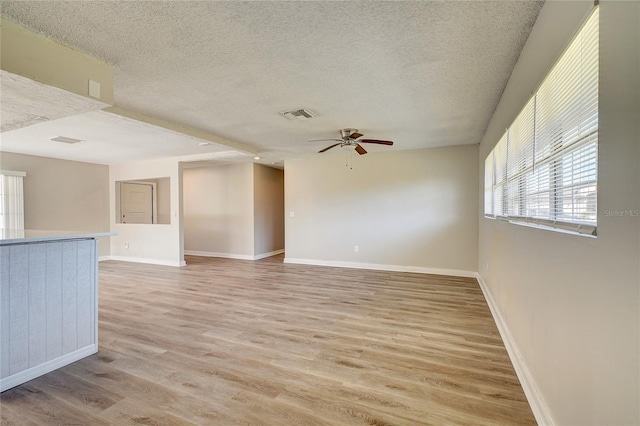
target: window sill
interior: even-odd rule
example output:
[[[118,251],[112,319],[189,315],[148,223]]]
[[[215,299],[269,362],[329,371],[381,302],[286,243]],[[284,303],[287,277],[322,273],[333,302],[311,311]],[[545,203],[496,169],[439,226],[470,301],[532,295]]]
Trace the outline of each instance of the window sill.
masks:
[[[586,237],[596,239],[597,237],[597,227],[589,225],[583,225],[575,224],[576,228],[580,229],[580,226],[584,226],[582,232],[579,230],[569,229],[559,226],[548,225],[543,223],[525,221],[521,220],[510,219],[506,217],[497,217],[484,215],[484,218],[508,223],[532,228],[550,231],[577,236]],[[566,224],[566,226],[573,226],[573,224]]]

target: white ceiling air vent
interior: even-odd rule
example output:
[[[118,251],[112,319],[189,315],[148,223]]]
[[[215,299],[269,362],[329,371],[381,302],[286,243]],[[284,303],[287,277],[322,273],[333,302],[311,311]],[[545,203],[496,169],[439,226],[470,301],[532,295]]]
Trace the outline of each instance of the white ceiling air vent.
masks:
[[[302,121],[316,117],[316,114],[305,108],[301,109],[279,112],[282,116],[289,120],[293,120]]]
[[[52,140],[52,141],[65,143],[69,144],[73,144],[81,142],[83,142],[83,140],[76,139],[62,136],[61,136],[50,139]]]

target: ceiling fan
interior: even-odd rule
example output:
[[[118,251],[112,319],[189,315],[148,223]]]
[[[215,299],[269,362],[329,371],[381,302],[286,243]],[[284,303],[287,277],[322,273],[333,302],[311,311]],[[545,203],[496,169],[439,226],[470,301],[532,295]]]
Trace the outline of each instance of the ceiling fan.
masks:
[[[328,141],[336,141],[338,142],[319,151],[319,154],[337,146],[344,147],[354,147],[356,152],[361,155],[368,153],[360,144],[363,143],[367,143],[392,146],[394,142],[385,140],[367,139],[358,139],[364,136],[355,129],[347,128],[340,130],[340,135],[341,139],[325,139],[313,140],[309,142]]]

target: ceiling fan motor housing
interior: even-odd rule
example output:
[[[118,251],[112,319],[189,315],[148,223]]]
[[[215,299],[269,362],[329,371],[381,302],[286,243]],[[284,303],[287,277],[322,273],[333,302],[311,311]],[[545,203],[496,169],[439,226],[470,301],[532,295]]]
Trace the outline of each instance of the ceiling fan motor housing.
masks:
[[[348,138],[352,134],[358,131],[357,129],[348,128],[340,130],[341,137],[344,139]]]

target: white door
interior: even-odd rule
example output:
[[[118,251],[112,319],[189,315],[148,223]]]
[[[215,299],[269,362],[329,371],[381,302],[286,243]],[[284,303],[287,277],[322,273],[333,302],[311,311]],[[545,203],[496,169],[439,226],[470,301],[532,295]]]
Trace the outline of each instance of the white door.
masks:
[[[122,223],[132,223],[149,224],[153,223],[153,184],[133,183],[121,182],[121,205]]]

